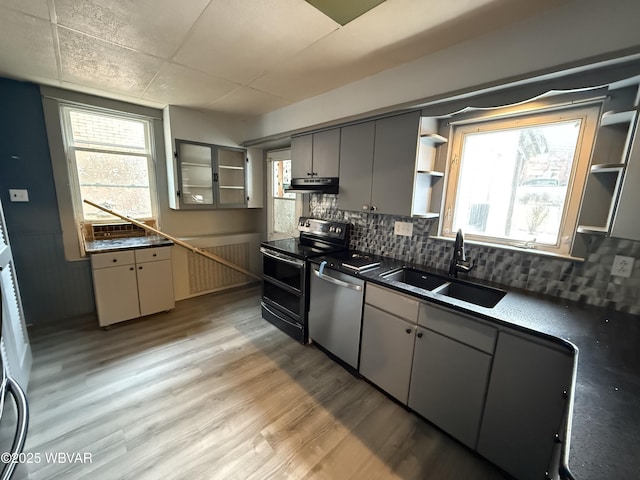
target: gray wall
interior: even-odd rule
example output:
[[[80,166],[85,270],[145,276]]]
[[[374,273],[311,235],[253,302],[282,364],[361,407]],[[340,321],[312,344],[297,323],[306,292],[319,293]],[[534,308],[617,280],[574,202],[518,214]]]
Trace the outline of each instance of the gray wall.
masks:
[[[494,282],[509,288],[516,288],[640,315],[640,242],[594,236],[590,240],[588,256],[584,262],[580,262],[510,250],[467,244],[466,249],[467,257],[478,264],[467,278]],[[338,195],[327,195],[311,194],[310,199],[310,215],[319,218],[346,221],[353,224],[350,248],[394,258],[446,271],[452,254],[453,242],[428,237],[432,220],[338,210],[337,206]],[[631,278],[616,277],[610,274],[614,258],[617,254],[637,258]],[[414,226],[412,237],[394,235],[394,221],[412,222]]]
[[[95,310],[90,269],[87,261],[67,262],[64,257],[61,228],[39,89],[37,85],[0,78],[0,191],[27,323],[39,323],[91,313]],[[28,189],[30,202],[22,203],[10,202],[8,192],[10,188]]]

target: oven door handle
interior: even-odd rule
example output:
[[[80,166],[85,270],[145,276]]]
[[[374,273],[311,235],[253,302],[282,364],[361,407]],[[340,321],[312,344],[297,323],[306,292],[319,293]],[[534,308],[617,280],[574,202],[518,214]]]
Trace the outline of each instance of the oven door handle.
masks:
[[[294,323],[284,318],[283,317],[283,316],[278,314],[272,310],[263,302],[262,301],[261,305],[263,308],[276,317],[281,321],[290,325],[296,328],[300,329],[304,328],[300,324]]]
[[[359,285],[346,282],[327,275],[323,273],[320,273],[316,268],[311,268],[315,276],[323,280],[334,284],[338,286],[348,288],[357,291],[361,291],[362,287]]]
[[[290,257],[272,252],[267,249],[263,247],[260,247],[260,252],[264,255],[273,259],[287,263],[295,266],[301,269],[304,265],[304,261],[299,260],[290,258]]]

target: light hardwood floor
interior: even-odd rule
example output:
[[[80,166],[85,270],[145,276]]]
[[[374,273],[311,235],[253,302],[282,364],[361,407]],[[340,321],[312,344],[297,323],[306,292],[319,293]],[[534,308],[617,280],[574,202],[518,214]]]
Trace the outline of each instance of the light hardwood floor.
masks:
[[[30,332],[34,363],[29,393],[31,416],[26,452],[41,455],[41,463],[19,466],[15,479],[71,480],[76,479],[496,479],[507,478],[488,463],[423,420],[402,408],[364,381],[352,376],[314,347],[299,345],[260,317],[260,288],[253,287],[221,294],[205,296],[178,302],[175,310],[115,326],[109,331],[100,330],[94,318],[78,319],[55,325],[33,328]],[[91,453],[92,463],[47,463],[45,452]]]

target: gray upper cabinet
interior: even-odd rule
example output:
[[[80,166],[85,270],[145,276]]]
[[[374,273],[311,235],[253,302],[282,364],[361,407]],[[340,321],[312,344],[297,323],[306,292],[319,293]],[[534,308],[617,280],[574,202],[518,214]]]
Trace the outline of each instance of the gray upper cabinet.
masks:
[[[381,213],[407,216],[411,216],[414,176],[419,134],[420,118],[420,112],[411,112],[406,114],[386,118],[376,121],[371,210]]]
[[[293,137],[291,145],[292,167],[292,174],[293,178],[321,177],[339,177],[340,129],[336,128],[314,133]]]
[[[362,210],[385,214],[411,216],[414,177],[420,125],[420,112],[411,112],[404,114],[342,128],[342,139],[340,151],[340,195],[338,201],[340,209],[351,210]]]
[[[555,448],[559,446],[555,437],[564,442],[562,425],[567,407],[567,396],[572,384],[573,366],[573,355],[559,347],[548,345],[542,340],[524,338],[510,333],[500,332],[498,339],[477,450],[480,454],[501,467],[516,478],[523,480],[541,480],[549,472]]]
[[[338,205],[341,210],[349,210],[354,211],[363,210],[368,211],[370,207],[373,169],[374,149],[375,121],[352,125],[342,128],[340,150],[340,187],[338,201]]]

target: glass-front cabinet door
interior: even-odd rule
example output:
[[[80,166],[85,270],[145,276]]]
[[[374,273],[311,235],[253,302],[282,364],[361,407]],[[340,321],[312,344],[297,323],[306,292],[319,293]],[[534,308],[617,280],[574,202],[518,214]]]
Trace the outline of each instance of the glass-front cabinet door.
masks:
[[[246,193],[245,176],[246,155],[245,150],[228,147],[217,147],[217,164],[218,168],[217,179],[214,174],[214,180],[217,180],[218,195],[219,207],[242,207],[246,206],[247,197]]]
[[[176,193],[178,198],[178,207],[186,209],[235,208],[245,208],[247,203],[246,186],[246,153],[244,149],[207,144],[176,139],[176,163],[178,178],[178,189]]]

